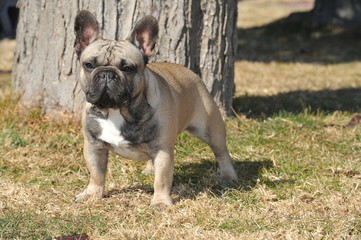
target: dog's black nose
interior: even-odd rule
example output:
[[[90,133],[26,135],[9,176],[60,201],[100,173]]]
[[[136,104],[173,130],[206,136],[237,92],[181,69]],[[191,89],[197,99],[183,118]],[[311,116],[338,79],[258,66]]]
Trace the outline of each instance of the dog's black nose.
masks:
[[[106,81],[113,80],[114,80],[115,76],[115,73],[113,71],[109,70],[105,70],[101,72],[100,71],[99,76],[100,78],[106,80]]]

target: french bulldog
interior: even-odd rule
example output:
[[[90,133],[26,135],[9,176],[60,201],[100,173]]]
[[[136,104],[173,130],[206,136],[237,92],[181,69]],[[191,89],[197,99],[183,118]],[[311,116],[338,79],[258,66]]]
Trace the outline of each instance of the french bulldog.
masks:
[[[101,198],[104,193],[105,182],[109,150],[129,159],[148,161],[144,173],[154,173],[154,193],[151,203],[154,207],[164,208],[172,205],[171,192],[174,168],[174,151],[177,135],[185,130],[206,142],[211,148],[218,164],[221,184],[232,184],[238,181],[226,144],[226,133],[224,123],[219,110],[204,84],[198,76],[190,70],[180,65],[166,62],[147,63],[152,54],[158,34],[158,22],[153,16],[147,16],[138,21],[126,40],[111,40],[103,39],[99,32],[99,25],[94,15],[84,9],[77,14],[75,21],[75,33],[76,37],[74,48],[80,64],[79,81],[86,99],[82,120],[84,139],[84,155],[90,174],[89,183],[85,190],[76,196],[75,200],[79,201],[92,197]]]

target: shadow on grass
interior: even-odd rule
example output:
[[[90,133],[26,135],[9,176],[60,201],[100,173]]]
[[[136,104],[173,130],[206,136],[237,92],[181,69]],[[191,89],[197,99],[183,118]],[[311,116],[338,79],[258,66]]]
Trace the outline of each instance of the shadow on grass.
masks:
[[[237,113],[245,114],[247,117],[254,118],[266,118],[284,111],[295,113],[301,113],[306,109],[310,112],[323,112],[328,113],[336,111],[341,111],[358,112],[361,106],[361,89],[345,88],[347,89],[312,91],[296,91],[285,93],[281,93],[277,95],[264,97],[262,96],[242,96],[238,97],[233,100],[233,107]]]
[[[234,166],[238,175],[238,183],[231,186],[223,186],[218,183],[217,165],[214,160],[203,160],[202,162],[192,163],[184,163],[183,165],[175,167],[175,172],[172,190],[173,195],[176,195],[175,202],[178,202],[182,199],[195,199],[201,192],[207,192],[217,197],[219,197],[223,195],[231,189],[235,189],[241,191],[251,191],[256,185],[262,177],[262,174],[267,170],[273,168],[273,163],[271,160],[251,161],[235,162]],[[145,184],[146,185],[138,185],[121,189],[112,189],[105,193],[104,198],[108,198],[130,192],[141,191],[151,195],[154,193],[153,186]],[[273,186],[284,183],[289,183],[292,181],[273,181],[265,178],[265,184]]]
[[[238,175],[238,183],[231,186],[223,186],[218,183],[217,165],[214,160],[203,160],[202,162],[185,164],[176,168],[176,172],[174,178],[174,182],[173,193],[177,194],[176,202],[182,199],[194,199],[199,193],[206,192],[210,193],[216,197],[220,197],[230,189],[234,189],[242,191],[250,191],[258,182],[264,171],[273,167],[273,162],[270,160],[234,162],[234,166]]]
[[[361,60],[361,36],[360,31],[343,29],[339,27],[317,28],[308,27],[311,25],[307,20],[307,12],[305,13],[297,13],[285,18],[263,26],[244,29],[238,29],[238,51],[237,56],[238,60],[242,60],[264,62],[303,62],[319,64],[333,64],[345,62],[349,62]],[[233,107],[237,113],[241,113],[252,118],[261,118],[268,117],[283,111],[294,113],[300,113],[306,109],[312,112],[322,111],[327,113],[337,111],[349,111],[353,112],[358,111],[361,106],[361,89],[356,89],[348,88],[348,89],[314,91],[295,91],[266,97],[258,96],[242,96],[235,98]],[[291,16],[298,16],[296,19]]]
[[[269,62],[273,61],[282,62],[303,62],[327,64],[356,61],[361,59],[361,35],[359,31],[342,29],[342,28],[322,28],[317,29],[308,27],[303,21],[291,21],[285,18],[263,26],[250,28],[244,28],[238,29],[238,45],[237,60]]]

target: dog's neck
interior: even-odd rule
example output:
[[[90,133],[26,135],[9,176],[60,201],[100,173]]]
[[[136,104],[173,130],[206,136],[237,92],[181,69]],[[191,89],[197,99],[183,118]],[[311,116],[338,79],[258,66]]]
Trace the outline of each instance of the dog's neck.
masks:
[[[145,93],[141,94],[131,100],[131,104],[127,105],[124,105],[113,109],[118,109],[120,113],[125,120],[125,121],[129,123],[133,123],[138,122],[136,123],[144,122],[151,118],[153,115],[153,109],[149,104],[144,94]],[[101,108],[94,106],[102,115],[104,119],[107,119],[109,115],[109,108]]]
[[[138,95],[133,98],[132,98],[131,102],[132,103],[127,106],[122,106],[118,109],[120,109],[120,114],[122,115],[126,122],[131,123],[137,122],[138,123],[146,121],[152,117],[153,113],[154,112],[152,108],[149,104],[145,95],[143,91],[138,94]]]

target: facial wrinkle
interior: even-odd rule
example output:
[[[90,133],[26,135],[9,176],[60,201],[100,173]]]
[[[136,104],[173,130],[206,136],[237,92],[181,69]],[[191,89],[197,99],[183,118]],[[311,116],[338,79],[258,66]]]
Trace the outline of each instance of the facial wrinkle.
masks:
[[[112,41],[112,43],[111,41],[107,49],[105,59],[106,59],[108,64],[110,64],[112,60],[112,58],[114,55],[114,48],[116,44],[116,41]]]

